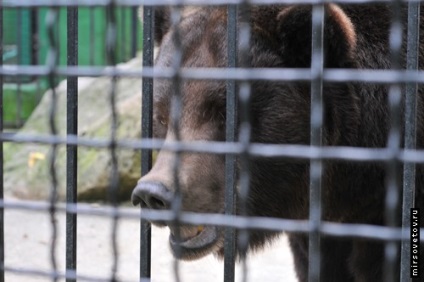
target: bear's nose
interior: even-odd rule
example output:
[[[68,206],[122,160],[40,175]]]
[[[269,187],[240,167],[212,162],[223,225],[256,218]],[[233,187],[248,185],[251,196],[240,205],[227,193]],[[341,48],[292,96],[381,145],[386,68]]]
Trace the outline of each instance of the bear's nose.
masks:
[[[140,181],[134,190],[133,190],[131,198],[133,205],[137,205],[140,204],[141,208],[145,208],[161,210],[169,209],[173,198],[173,193],[163,184],[159,182]]]

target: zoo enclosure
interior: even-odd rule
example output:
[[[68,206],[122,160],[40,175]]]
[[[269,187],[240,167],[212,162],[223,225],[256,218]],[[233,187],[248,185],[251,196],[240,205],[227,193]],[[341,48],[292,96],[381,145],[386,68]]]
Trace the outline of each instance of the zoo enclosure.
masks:
[[[119,0],[63,1],[32,0],[10,1],[5,0],[0,5],[0,23],[4,26],[6,10],[13,8],[44,8],[48,10],[46,29],[49,44],[47,65],[11,62],[2,62],[0,66],[0,82],[2,86],[9,80],[19,80],[25,77],[45,77],[52,92],[50,135],[15,135],[3,130],[4,118],[4,87],[0,88],[0,130],[0,142],[41,143],[51,146],[50,164],[54,164],[58,145],[67,145],[67,207],[62,211],[57,205],[56,174],[54,165],[50,166],[52,183],[48,205],[14,204],[1,200],[0,224],[4,223],[3,216],[4,209],[15,208],[30,210],[44,209],[53,219],[59,211],[67,213],[67,242],[66,273],[57,270],[52,256],[52,272],[42,274],[55,280],[65,277],[67,281],[89,281],[95,278],[77,276],[76,268],[76,217],[80,214],[95,212],[76,202],[76,191],[77,151],[79,146],[107,148],[114,160],[117,148],[142,149],[142,173],[146,173],[152,164],[151,150],[160,148],[162,142],[151,139],[152,87],[154,77],[172,78],[176,83],[183,78],[227,80],[227,143],[199,144],[175,143],[170,149],[178,151],[208,152],[226,155],[226,214],[215,216],[168,211],[143,213],[141,223],[140,277],[147,280],[150,276],[150,226],[145,220],[159,219],[172,220],[178,223],[209,224],[231,227],[226,229],[225,258],[225,281],[233,281],[236,242],[234,228],[247,232],[249,228],[310,233],[309,281],[318,281],[320,276],[319,239],[321,235],[359,237],[385,241],[388,250],[402,240],[401,263],[401,281],[407,281],[409,276],[409,242],[407,232],[410,222],[409,211],[413,204],[415,164],[424,162],[424,151],[415,150],[415,95],[418,83],[424,83],[424,73],[417,70],[418,57],[419,1],[408,2],[408,70],[324,70],[322,60],[323,1],[307,0],[301,2],[313,4],[312,64],[310,70],[290,69],[250,69],[245,65],[237,65],[237,56],[245,57],[248,45],[237,46],[237,34],[245,34],[236,28],[238,10],[252,4],[289,3],[299,4],[300,1],[257,0],[245,1],[240,0],[190,1]],[[249,134],[236,135],[235,127],[237,113],[241,118],[241,131],[248,130],[249,118],[247,110],[248,100],[237,103],[237,83],[242,90],[252,79],[292,81],[307,80],[311,82],[312,116],[322,116],[322,82],[327,81],[355,81],[381,83],[391,85],[391,96],[401,95],[399,85],[406,84],[405,151],[396,144],[383,149],[335,148],[322,147],[321,134],[322,123],[318,120],[311,119],[311,146],[263,145],[249,143]],[[395,227],[394,215],[396,203],[386,206],[388,227],[330,223],[321,221],[321,181],[322,161],[329,159],[356,161],[379,161],[387,163],[388,170],[392,171],[387,182],[387,195],[395,192],[399,171],[392,170],[398,162],[404,163],[403,211],[402,228]],[[153,18],[155,5],[175,4],[173,11],[175,18],[179,18],[179,8],[182,4],[209,5],[228,4],[228,69],[186,70],[179,69],[157,70],[153,68]],[[235,157],[239,156],[242,163],[247,161],[247,155],[266,156],[279,156],[311,160],[310,199],[310,222],[265,218],[246,218],[242,216],[234,216],[235,188]],[[110,104],[113,114],[110,139],[98,140],[77,136],[77,78],[85,76],[110,76],[113,82],[122,77],[143,77],[142,126],[142,140],[121,140],[116,138],[116,111],[114,87],[110,90]],[[116,16],[111,11],[121,6],[134,8],[140,4],[144,4],[143,53],[143,69],[126,71],[98,66],[86,66],[78,65],[77,43],[80,37],[77,31],[78,15],[82,7],[101,7],[108,11],[105,49],[108,67],[117,64]],[[67,138],[62,138],[56,134],[57,130],[54,120],[55,82],[58,76],[68,77],[68,109]],[[55,36],[55,27],[58,21],[59,8],[67,10],[67,66],[60,65],[58,40]],[[102,215],[113,217],[116,224],[121,217],[135,217],[120,211],[115,197],[118,190],[117,166],[115,160],[110,182],[109,198],[113,208],[104,210]],[[26,272],[4,266],[4,239],[1,233],[0,240],[1,276],[0,281],[4,281],[4,271]],[[395,261],[388,257],[385,263],[387,281],[397,281],[392,272]],[[247,191],[249,175],[246,169],[240,171],[241,191]],[[401,15],[396,13],[392,25],[392,34],[402,34],[399,30]],[[392,119],[390,136],[398,134],[400,126],[396,119]],[[391,105],[391,114],[395,117],[400,115],[400,102]],[[0,175],[3,180],[3,147],[0,147]],[[400,51],[396,46],[392,46],[394,63]],[[390,1],[396,10],[401,5],[401,1]],[[0,181],[0,191],[3,199],[3,181]],[[354,1],[340,0],[333,3],[345,3]],[[0,51],[4,52],[4,45],[1,39]],[[112,233],[111,245],[116,239]],[[56,229],[52,220],[53,235]],[[50,247],[54,249],[54,239]],[[242,195],[238,201],[245,200]],[[0,38],[4,38],[3,29]]]

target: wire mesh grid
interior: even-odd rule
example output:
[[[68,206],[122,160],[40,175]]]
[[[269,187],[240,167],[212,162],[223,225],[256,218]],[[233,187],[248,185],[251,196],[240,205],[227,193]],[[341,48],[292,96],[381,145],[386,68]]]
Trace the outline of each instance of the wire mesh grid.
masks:
[[[117,281],[118,255],[116,232],[119,218],[141,219],[140,240],[140,281],[148,281],[151,276],[151,244],[150,221],[166,221],[178,226],[184,224],[225,226],[224,281],[234,281],[234,266],[237,250],[247,250],[249,230],[258,229],[309,234],[309,281],[319,281],[321,273],[321,236],[328,236],[379,240],[385,242],[384,281],[407,281],[410,276],[410,209],[414,204],[416,164],[424,164],[424,150],[416,148],[416,112],[418,84],[424,83],[424,72],[418,69],[419,47],[420,1],[408,1],[407,32],[407,67],[403,68],[401,61],[403,28],[402,1],[332,1],[304,0],[303,4],[312,4],[312,45],[311,67],[307,69],[285,69],[251,68],[249,64],[250,33],[248,9],[250,5],[283,4],[299,4],[300,1],[255,0],[177,1],[94,0],[90,1],[5,1],[0,4],[0,20],[3,24],[4,8],[48,7],[49,11],[46,18],[49,46],[46,65],[0,65],[0,85],[4,77],[32,75],[48,77],[52,96],[49,122],[50,134],[12,134],[3,130],[3,119],[0,119],[0,142],[31,143],[47,144],[51,147],[49,159],[51,182],[49,203],[14,203],[1,200],[0,223],[4,231],[4,209],[36,210],[48,212],[52,229],[50,248],[51,272],[45,272],[32,269],[14,269],[4,264],[4,240],[2,231],[0,235],[1,282],[6,272],[48,276],[53,282],[64,278],[68,281],[98,281],[99,278],[78,275],[76,262],[77,216],[87,214],[113,218],[111,241],[114,257],[109,281]],[[153,210],[128,212],[120,209],[117,200],[119,186],[116,153],[117,148],[142,149],[141,174],[146,174],[152,166],[152,150],[159,149],[176,152],[173,170],[175,184],[179,182],[180,155],[184,152],[208,153],[225,155],[225,214],[204,214],[181,211],[181,192],[178,184],[170,210],[161,211]],[[325,6],[326,2],[337,3],[351,3],[388,2],[394,9],[390,31],[390,47],[392,70],[324,69],[324,28]],[[327,82],[354,82],[387,85],[389,90],[390,127],[386,148],[332,147],[323,145],[323,85]],[[226,68],[182,68],[181,51],[182,39],[177,28],[174,37],[176,63],[169,68],[153,68],[154,32],[154,10],[158,5],[171,5],[172,26],[179,25],[183,5],[227,5],[228,60]],[[354,163],[384,163],[386,170],[385,226],[348,223],[336,223],[323,220],[322,209],[322,184],[323,162],[335,160],[348,161]],[[251,80],[252,81],[309,82],[311,95],[310,144],[260,144],[251,142],[252,124],[249,109],[251,102]],[[249,157],[290,158],[310,161],[309,196],[309,220],[283,219],[247,216],[246,205],[250,184]],[[182,104],[181,83],[185,79],[226,81],[226,142],[179,141]],[[109,99],[112,116],[110,139],[96,139],[77,135],[78,92],[78,77],[109,76],[112,82]],[[108,195],[111,206],[101,209],[94,209],[87,205],[77,203],[77,147],[107,148],[110,152],[112,165]],[[78,66],[78,7],[104,7],[107,12],[106,54],[108,67]],[[122,70],[117,68],[116,28],[117,20],[113,11],[117,6],[128,6],[134,9],[143,4],[143,67],[135,70]],[[140,140],[117,139],[116,80],[122,77],[143,78],[142,91],[142,135]],[[153,78],[170,78],[174,86],[170,125],[177,136],[172,143],[152,138]],[[57,135],[55,81],[58,76],[67,76],[67,137]],[[67,145],[67,190],[66,207],[57,202],[57,181],[55,165],[58,145]],[[58,66],[58,43],[55,29],[59,7],[67,7],[67,66]],[[57,236],[56,215],[61,212],[66,212],[66,273],[58,270],[56,252]],[[400,278],[396,274],[399,241],[402,241]],[[402,125],[402,95],[405,95],[405,131]],[[0,175],[3,180],[3,147],[0,147]],[[175,280],[179,281],[179,262],[175,260]],[[398,198],[398,189],[403,182],[403,199]],[[243,281],[247,280],[248,267],[244,264]],[[396,215],[400,204],[402,208],[401,223]],[[3,200],[3,181],[0,181],[0,195]],[[403,133],[405,140],[404,149],[401,143]],[[0,102],[0,117],[4,104]],[[241,209],[236,216],[236,205]],[[1,87],[0,98],[4,95]],[[241,166],[237,170],[237,160]]]

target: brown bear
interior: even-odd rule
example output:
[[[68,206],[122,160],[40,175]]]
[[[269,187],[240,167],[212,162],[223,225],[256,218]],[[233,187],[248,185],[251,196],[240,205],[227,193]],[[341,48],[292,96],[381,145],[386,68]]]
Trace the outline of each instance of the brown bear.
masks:
[[[377,69],[391,69],[391,58],[389,44],[391,21],[394,12],[388,4],[335,5],[329,3],[325,8],[324,49],[324,68]],[[323,87],[324,111],[323,141],[325,146],[338,146],[384,148],[388,143],[390,116],[387,85],[359,82],[327,83]],[[155,10],[155,40],[160,45],[155,64],[159,67],[171,67],[178,64],[186,68],[225,68],[227,64],[227,9],[223,7],[207,7],[184,9],[178,26],[178,37],[181,44],[181,53],[176,57],[175,26],[171,24],[170,9],[161,7]],[[326,160],[324,164],[322,183],[323,199],[323,221],[385,225],[385,198],[386,164],[377,162],[357,162]],[[254,68],[309,68],[311,64],[311,5],[250,6],[249,11],[251,33],[248,65]],[[251,81],[251,142],[271,144],[310,144],[310,82]],[[249,160],[250,190],[247,202],[247,215],[295,219],[309,219],[309,161],[278,157],[268,158],[251,156]],[[178,138],[183,141],[225,141],[226,103],[226,82],[210,80],[184,80],[180,83],[181,105]],[[321,281],[383,281],[384,246],[382,242],[363,239],[345,238],[341,239],[327,236],[321,240]],[[180,157],[178,186],[181,193],[181,211],[205,213],[224,213],[225,156],[216,154],[182,153]],[[132,201],[143,208],[170,209],[176,190],[173,171],[175,153],[161,149],[152,170],[140,179],[132,195]],[[175,228],[171,226],[170,244],[172,250],[179,249],[180,259],[195,259],[211,253],[223,256],[223,229],[215,226],[184,226],[179,227],[180,240],[176,239]],[[174,86],[172,80],[156,79],[154,85],[153,135],[168,142],[177,139],[172,123]],[[294,258],[296,272],[300,281],[306,281],[308,276],[308,236],[296,233],[288,235]],[[417,147],[424,148],[424,101],[423,86],[418,86]],[[250,249],[258,249],[277,235],[277,233],[252,230],[249,239]],[[424,211],[424,167],[418,163],[416,183],[415,205]],[[419,68],[424,70],[424,26],[421,25],[419,56]],[[406,47],[404,43],[402,59],[403,66]],[[406,16],[402,21],[406,26]]]

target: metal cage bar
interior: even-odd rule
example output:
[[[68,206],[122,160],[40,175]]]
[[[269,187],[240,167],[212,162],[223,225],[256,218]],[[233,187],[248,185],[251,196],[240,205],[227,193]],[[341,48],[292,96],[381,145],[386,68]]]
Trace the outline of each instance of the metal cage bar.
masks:
[[[419,1],[410,1],[408,16],[407,71],[397,70],[400,50],[399,39],[401,18],[399,14],[394,19],[392,32],[393,70],[323,70],[323,47],[324,1],[314,0],[304,0],[312,5],[312,58],[310,70],[269,69],[251,69],[242,64],[237,69],[238,55],[237,5],[247,4],[242,0],[220,0],[209,3],[190,0],[183,4],[216,5],[222,3],[227,5],[228,69],[181,69],[180,61],[168,69],[153,69],[154,32],[154,10],[157,5],[174,4],[174,25],[178,22],[181,1],[145,1],[143,13],[143,69],[129,71],[99,67],[79,67],[77,60],[77,6],[102,6],[111,10],[118,5],[133,6],[139,3],[135,0],[53,1],[5,1],[0,5],[0,23],[3,23],[2,12],[4,7],[39,7],[45,5],[52,5],[53,16],[57,12],[55,7],[68,7],[68,67],[57,67],[57,44],[54,26],[58,19],[51,17],[48,28],[51,42],[49,65],[45,66],[4,66],[0,61],[0,86],[4,76],[37,75],[49,75],[53,100],[50,115],[50,135],[24,135],[15,136],[2,131],[2,88],[0,92],[0,226],[3,232],[3,212],[6,207],[49,212],[53,228],[51,246],[52,271],[44,273],[31,270],[22,270],[30,274],[50,276],[54,280],[64,277],[57,269],[54,253],[57,236],[55,218],[57,212],[67,212],[67,238],[66,281],[76,281],[76,268],[76,220],[78,214],[96,214],[95,210],[76,204],[77,148],[81,146],[110,149],[113,163],[110,199],[116,201],[117,185],[117,166],[115,152],[116,148],[142,149],[142,176],[151,169],[152,149],[159,149],[164,143],[152,139],[153,78],[162,77],[172,79],[177,87],[183,79],[217,79],[227,82],[227,99],[226,142],[213,142],[206,144],[191,142],[177,142],[165,144],[166,149],[173,150],[177,155],[186,151],[226,154],[226,170],[225,215],[193,214],[179,211],[177,198],[172,211],[137,214],[127,214],[116,209],[117,203],[109,210],[104,210],[100,215],[114,218],[111,237],[114,250],[114,262],[110,279],[114,281],[117,269],[116,225],[120,217],[141,219],[140,240],[140,279],[148,281],[151,275],[151,226],[146,220],[165,219],[178,224],[214,224],[226,227],[225,246],[224,281],[234,281],[234,267],[236,255],[235,230],[239,228],[239,234],[252,228],[271,230],[299,232],[309,236],[309,281],[320,281],[320,235],[327,235],[336,237],[365,238],[386,241],[386,281],[395,280],[396,248],[402,239],[401,281],[407,280],[409,275],[409,253],[408,234],[402,231],[409,227],[409,208],[413,206],[414,197],[415,165],[424,163],[424,150],[416,150],[416,102],[417,84],[424,82],[424,72],[418,70]],[[300,221],[265,218],[253,218],[235,215],[237,175],[236,170],[236,157],[242,158],[248,156],[285,157],[310,160],[310,216],[308,224]],[[359,81],[392,85],[389,97],[392,120],[387,148],[375,148],[323,147],[322,135],[323,117],[322,86],[325,81],[342,82]],[[248,81],[253,79],[281,81],[311,81],[311,146],[293,145],[252,144],[247,134],[236,140],[238,110],[236,94],[238,90],[236,85],[246,85],[240,91],[240,97],[243,102],[240,108],[241,122],[250,127],[248,108]],[[387,167],[386,226],[372,226],[356,224],[338,224],[322,221],[321,187],[322,165],[323,160],[342,160],[356,162],[380,162]],[[52,146],[51,167],[52,185],[49,204],[45,206],[27,204],[13,205],[3,200],[3,142],[40,143]],[[112,77],[113,83],[109,98],[113,117],[110,140],[77,137],[78,89],[78,76],[104,76]],[[114,87],[117,77],[142,77],[142,140],[118,140],[115,131],[117,122]],[[58,75],[68,75],[68,136],[64,138],[57,136],[54,118],[56,95],[53,85]],[[57,146],[65,144],[68,150],[67,167],[67,206],[61,209],[56,202],[56,184],[54,164]],[[403,208],[403,229],[399,228],[394,216],[398,205],[396,194],[400,185],[400,167],[403,162],[404,167]],[[114,66],[116,62],[115,45],[116,38],[115,19],[110,11],[108,50],[109,65]],[[401,95],[400,86],[406,82],[405,105],[405,151],[401,147]],[[1,265],[0,282],[4,280],[4,270],[14,272],[21,271],[4,266],[4,237],[0,233],[0,261]],[[178,129],[180,103],[178,89],[175,94],[176,108],[173,124]],[[295,3],[300,1],[268,1],[250,0],[248,4]],[[244,184],[240,187],[248,186],[249,173],[241,174]],[[174,166],[175,179],[178,183],[178,157]],[[358,1],[339,0],[334,3],[349,3]],[[178,263],[175,262],[175,274],[178,281]],[[133,40],[131,51],[135,55],[136,45]],[[399,8],[401,1],[397,0],[393,5]],[[177,37],[177,53],[181,52]],[[362,2],[389,2],[363,0]],[[133,24],[132,35],[137,34]],[[95,278],[80,277],[89,281]],[[241,249],[247,247],[241,243]]]
[[[401,179],[400,170],[400,163],[394,158],[386,163],[386,170],[385,183],[386,189],[384,222],[387,226],[394,227],[399,225],[396,215],[399,209],[399,195]],[[387,101],[389,109],[390,127],[389,133],[387,139],[387,148],[392,151],[393,156],[397,154],[401,147],[401,115],[402,89],[400,84],[396,80],[389,88]],[[402,37],[403,39],[402,15],[402,3],[398,0],[393,0],[391,7],[393,14],[389,35],[389,44],[391,60],[391,69],[401,69]],[[398,242],[394,241],[385,242],[384,251],[384,258],[383,273],[385,281],[395,281],[396,271],[397,267],[396,262],[398,254]]]
[[[48,61],[47,63],[50,69],[48,78],[51,98],[48,122],[50,133],[53,136],[57,135],[56,115],[57,105],[57,95],[55,87],[56,83],[56,75],[55,68],[57,67],[58,51],[57,32],[56,27],[58,19],[58,8],[49,8],[46,19],[46,23],[48,34],[49,48]],[[57,145],[53,144],[52,143],[49,154],[49,171],[51,179],[51,185],[49,193],[49,215],[51,226],[50,260],[52,271],[51,277],[53,282],[58,280],[58,270],[56,253],[58,232],[58,228],[56,218],[57,190],[57,176],[55,164],[57,156]]]
[[[181,141],[181,128],[180,123],[182,115],[182,107],[183,107],[181,94],[183,81],[181,79],[180,72],[183,61],[183,49],[181,33],[179,26],[182,16],[182,11],[184,3],[184,0],[180,0],[175,6],[171,6],[170,13],[171,28],[175,28],[171,39],[175,49],[173,58],[170,66],[173,70],[173,74],[171,78],[172,88],[170,95],[170,107],[169,111],[170,121],[168,126],[172,128],[175,140],[177,141]],[[181,222],[180,220],[182,201],[181,185],[179,169],[181,164],[181,156],[182,152],[179,149],[174,151],[175,156],[172,160],[172,177],[174,189],[174,193],[170,208],[172,211],[174,216],[171,222],[175,231],[174,235],[176,242],[181,241],[181,236],[180,232]],[[173,251],[175,256],[173,264],[174,278],[176,282],[181,281],[179,260],[176,258],[181,256],[182,249],[178,244]]]
[[[225,158],[225,169],[226,173],[225,178],[225,215],[232,215],[236,213],[236,204],[237,198],[236,187],[237,183],[236,176],[236,156],[227,154]],[[237,112],[238,106],[236,92],[236,84],[234,80],[227,80],[226,89],[226,142],[236,142],[236,137]],[[237,7],[230,4],[227,8],[227,40],[228,44],[227,49],[227,54],[228,60],[227,64],[228,68],[236,68],[237,64],[237,40],[238,35],[237,24]],[[236,242],[236,232],[234,228],[225,228],[224,257],[224,282],[232,282],[235,278]]]
[[[76,272],[77,266],[77,214],[66,213],[66,268],[67,274],[71,274],[72,272]],[[67,135],[78,135],[78,77],[68,77],[67,82]],[[72,66],[78,65],[78,8],[73,7],[69,7],[67,11],[67,31],[68,35],[67,50],[67,65]],[[66,179],[67,183],[66,200],[67,204],[77,204],[77,146],[71,145],[67,145],[67,160]],[[67,282],[77,281],[74,279],[67,279]]]
[[[111,160],[111,170],[110,181],[107,193],[107,199],[115,211],[116,211],[119,205],[119,178],[118,171],[117,148],[116,144],[117,136],[118,116],[116,104],[116,93],[118,78],[115,76],[111,76],[111,86],[108,95],[109,105],[111,113],[111,119],[109,145],[108,148]],[[106,34],[106,58],[108,65],[112,66],[112,68],[115,68],[118,60],[117,43],[118,36],[117,25],[117,14],[120,10],[116,10],[116,4],[112,1],[106,8],[107,21]],[[115,213],[111,216],[112,220],[110,237],[111,239],[111,247],[113,256],[112,261],[110,277],[110,281],[117,281],[117,273],[119,265],[118,256],[119,258],[119,252],[117,242],[117,229],[119,218],[118,214]]]
[[[250,192],[250,182],[251,178],[250,171],[250,158],[249,149],[251,141],[252,130],[251,125],[252,118],[250,113],[251,109],[251,85],[250,81],[246,80],[238,83],[238,97],[239,101],[238,116],[239,120],[238,131],[238,140],[241,146],[241,152],[237,155],[239,166],[238,180],[239,186],[237,198],[240,215],[248,215],[247,203]],[[238,46],[238,58],[239,68],[245,68],[250,67],[251,60],[250,47],[251,40],[250,11],[250,5],[249,1],[243,1],[238,7],[239,13],[238,17],[239,23]],[[237,235],[237,248],[240,253],[242,268],[242,274],[241,281],[247,281],[248,271],[247,260],[247,254],[249,243],[250,231],[245,228],[239,228]]]
[[[140,4],[140,0],[76,0],[72,1],[66,0],[37,0],[37,6],[63,7],[72,6],[108,6],[112,1],[119,6],[136,6],[142,4],[148,6],[153,6],[176,5],[181,4],[181,0],[143,0]],[[302,0],[301,2],[298,0],[249,0],[249,3],[253,5],[287,4],[311,4],[313,5],[327,3],[338,3],[343,4],[352,3],[356,4],[371,3],[388,3],[394,0],[317,0]],[[192,0],[184,0],[184,5],[209,6],[234,5],[241,5],[245,0],[216,0],[212,1]],[[30,7],[34,6],[33,1],[29,0],[13,1],[15,0],[3,0],[3,7]],[[421,0],[409,0],[409,2],[421,2]]]
[[[420,20],[420,3],[410,3],[408,5],[407,47],[407,63],[406,68],[409,70],[418,71],[419,42]],[[416,149],[416,139],[417,99],[418,87],[417,83],[407,83],[405,92],[405,149]],[[402,212],[402,225],[404,234],[409,234],[409,230],[411,223],[411,209],[414,205],[415,196],[416,166],[414,163],[404,163],[403,170],[403,189]],[[407,281],[410,276],[410,269],[409,265],[410,259],[410,240],[403,239],[401,249],[401,264],[400,281]]]
[[[4,265],[5,267],[5,255],[4,248],[5,244],[4,239],[4,209],[2,206],[0,209],[0,282],[4,282],[5,278]],[[0,200],[3,201],[4,199],[4,161],[3,142],[0,137]],[[4,132],[3,131],[3,77],[4,76],[0,75],[0,133]],[[0,54],[3,54],[3,20],[4,22],[3,13],[3,8],[0,4]],[[3,55],[0,59],[0,66],[4,65],[3,64]]]
[[[16,22],[18,35],[17,42],[17,63],[18,65],[22,64],[22,33],[23,27],[22,23],[23,19],[23,9],[21,8],[17,8],[17,17]],[[14,122],[16,127],[22,126],[23,122],[22,113],[22,82],[19,78],[17,81],[16,102],[16,109],[15,120]]]
[[[136,57],[137,53],[137,44],[139,36],[138,31],[139,24],[137,15],[137,11],[136,7],[132,7],[133,9],[131,12],[131,39],[132,37],[131,45],[131,49],[130,56],[132,57]]]
[[[143,6],[143,67],[149,67],[153,66],[154,50],[154,34],[153,30],[154,26],[154,6]],[[142,138],[152,138],[152,120],[153,98],[153,79],[151,78],[143,77],[142,84],[142,129]],[[140,275],[141,279],[147,279],[151,277],[151,224],[144,220],[141,221],[140,236]],[[142,150],[141,155],[141,174],[142,176],[148,173],[152,166],[152,150]]]
[[[312,77],[309,69],[274,68],[276,69],[262,68],[228,69],[224,72],[218,68],[185,68],[180,71],[180,75],[182,79],[229,80],[242,81],[246,80],[295,82],[296,81],[310,81]],[[403,83],[424,83],[424,71],[397,70],[357,69],[325,69],[322,74],[323,82],[360,82],[382,84],[392,84],[394,80]],[[105,76],[154,78],[171,78],[174,71],[170,68],[156,68],[148,67],[130,70],[112,69],[105,67],[88,67],[84,66],[72,67],[57,66],[56,71],[57,75],[70,76],[77,76],[96,77]],[[16,66],[6,65],[0,68],[0,75],[6,76],[29,75],[36,75],[43,76],[48,75],[49,71],[48,67],[42,66],[25,66],[16,68]]]
[[[310,144],[313,146],[322,146],[322,140],[323,136],[322,132],[323,122],[323,85],[322,76],[324,65],[324,56],[323,52],[324,42],[324,4],[314,5],[312,9],[312,42],[311,71],[312,75],[311,86],[311,113],[310,117],[311,131]],[[320,249],[321,244],[320,231],[322,216],[321,184],[322,170],[322,160],[312,160],[310,164],[309,201],[310,201],[309,218],[312,232],[309,235],[309,266],[308,273],[310,282],[315,281],[320,281],[320,270],[321,266],[320,259],[321,254]]]

